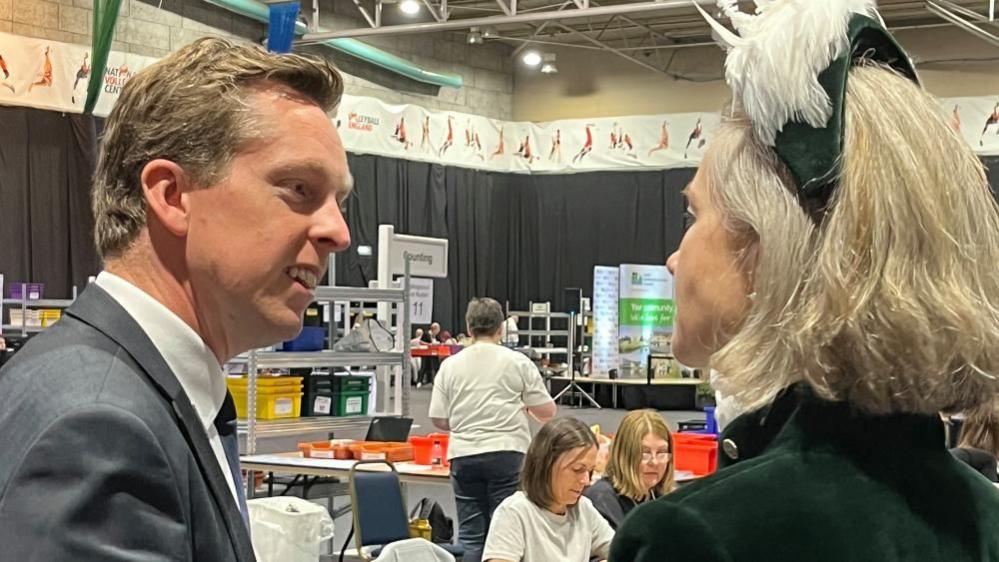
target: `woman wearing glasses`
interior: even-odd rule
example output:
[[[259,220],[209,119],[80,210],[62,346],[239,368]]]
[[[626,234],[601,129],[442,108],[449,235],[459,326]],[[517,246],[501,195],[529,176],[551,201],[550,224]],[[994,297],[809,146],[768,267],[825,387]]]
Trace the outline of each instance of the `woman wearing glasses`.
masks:
[[[615,530],[632,509],[645,502],[653,500],[673,490],[675,486],[672,453],[672,439],[665,420],[654,410],[637,410],[631,412],[623,419],[613,442],[604,477],[587,489],[584,495],[589,498],[599,512]]]

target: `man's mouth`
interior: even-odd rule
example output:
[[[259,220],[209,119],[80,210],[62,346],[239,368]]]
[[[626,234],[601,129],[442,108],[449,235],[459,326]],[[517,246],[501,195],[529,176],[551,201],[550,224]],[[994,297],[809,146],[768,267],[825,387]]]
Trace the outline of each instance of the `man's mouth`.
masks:
[[[287,269],[286,271],[289,277],[296,281],[308,290],[314,290],[318,281],[318,276],[313,270],[303,267],[294,266]]]

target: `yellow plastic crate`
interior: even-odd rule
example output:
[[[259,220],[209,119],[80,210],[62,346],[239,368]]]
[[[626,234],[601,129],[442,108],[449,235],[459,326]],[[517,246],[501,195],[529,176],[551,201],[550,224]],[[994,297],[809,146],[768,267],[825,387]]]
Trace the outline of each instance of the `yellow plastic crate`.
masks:
[[[48,327],[56,323],[61,317],[61,310],[57,309],[41,309],[41,323],[43,327]]]
[[[260,377],[257,382],[257,419],[266,420],[297,418],[301,415],[302,377]],[[237,417],[245,419],[247,415],[247,379],[230,377],[226,381],[233,398],[237,412]]]

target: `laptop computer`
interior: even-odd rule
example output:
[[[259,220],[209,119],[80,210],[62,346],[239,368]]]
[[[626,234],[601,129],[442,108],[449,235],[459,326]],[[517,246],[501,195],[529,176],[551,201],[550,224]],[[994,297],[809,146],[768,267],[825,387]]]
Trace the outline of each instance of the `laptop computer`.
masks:
[[[390,416],[376,417],[371,420],[365,441],[376,441],[407,442],[413,421],[413,418]]]

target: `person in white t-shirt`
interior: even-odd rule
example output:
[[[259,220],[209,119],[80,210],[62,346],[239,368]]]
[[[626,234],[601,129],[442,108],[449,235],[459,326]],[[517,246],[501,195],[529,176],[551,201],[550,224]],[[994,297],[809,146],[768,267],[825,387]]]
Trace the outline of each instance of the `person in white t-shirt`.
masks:
[[[594,434],[584,423],[574,418],[560,418],[547,423],[537,434],[526,456],[521,476],[521,490],[508,498],[498,507],[493,517],[482,558],[491,562],[588,562],[594,557],[606,559],[615,532],[583,493],[590,483],[597,460],[598,443]]]
[[[512,315],[505,321],[504,328],[503,344],[504,343],[511,346],[515,346],[519,345],[519,315]]]
[[[499,302],[489,298],[476,298],[469,303],[466,315],[467,331],[473,338],[473,344],[443,362],[434,384],[429,413],[433,423],[439,429],[451,432],[448,456],[459,521],[459,541],[465,547],[464,562],[479,562],[493,512],[501,502],[516,491],[522,462],[531,440],[527,414],[544,423],[553,417],[557,409],[537,369],[526,356],[500,345],[504,315]]]

